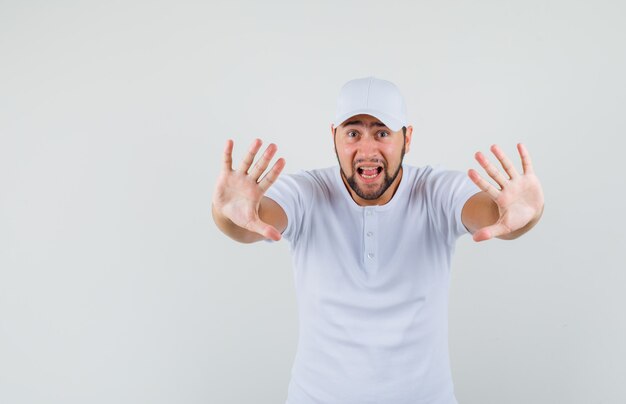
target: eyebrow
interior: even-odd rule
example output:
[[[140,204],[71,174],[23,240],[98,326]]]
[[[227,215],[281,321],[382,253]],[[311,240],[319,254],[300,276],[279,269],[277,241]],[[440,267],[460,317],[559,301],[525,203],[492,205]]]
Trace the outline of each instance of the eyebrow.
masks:
[[[354,120],[352,121],[348,121],[341,126],[346,127],[351,125],[355,125],[366,126],[363,121],[359,120]],[[386,125],[384,123],[376,121],[377,122],[373,122],[368,126],[377,127],[386,127]]]

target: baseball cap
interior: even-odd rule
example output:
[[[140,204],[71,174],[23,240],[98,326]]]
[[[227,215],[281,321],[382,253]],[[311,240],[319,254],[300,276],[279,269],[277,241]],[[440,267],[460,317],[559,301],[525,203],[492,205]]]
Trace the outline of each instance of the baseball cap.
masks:
[[[396,85],[388,81],[372,77],[367,77],[348,81],[341,89],[338,98],[335,118],[333,125],[336,127],[340,125],[350,117],[361,114],[367,114],[377,118],[393,131],[397,131],[407,124],[407,116],[406,105],[402,96]]]

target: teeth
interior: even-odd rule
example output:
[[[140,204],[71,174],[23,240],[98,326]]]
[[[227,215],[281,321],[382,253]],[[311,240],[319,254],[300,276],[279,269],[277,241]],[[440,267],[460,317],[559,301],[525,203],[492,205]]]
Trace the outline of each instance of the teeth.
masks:
[[[381,171],[381,167],[379,166],[361,166],[357,168],[357,170],[360,176],[365,179],[371,179],[375,178],[379,175]],[[374,174],[365,174],[365,171],[370,172],[374,172]]]

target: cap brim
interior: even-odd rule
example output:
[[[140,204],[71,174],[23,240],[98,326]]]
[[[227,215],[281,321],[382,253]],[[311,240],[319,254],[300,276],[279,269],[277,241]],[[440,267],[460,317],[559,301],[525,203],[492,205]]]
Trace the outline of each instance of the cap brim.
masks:
[[[407,124],[387,114],[377,111],[370,109],[361,109],[353,111],[349,112],[337,117],[333,123],[334,126],[337,127],[344,123],[347,120],[352,117],[357,115],[364,114],[370,115],[378,119],[386,125],[390,129],[395,132],[398,131]]]

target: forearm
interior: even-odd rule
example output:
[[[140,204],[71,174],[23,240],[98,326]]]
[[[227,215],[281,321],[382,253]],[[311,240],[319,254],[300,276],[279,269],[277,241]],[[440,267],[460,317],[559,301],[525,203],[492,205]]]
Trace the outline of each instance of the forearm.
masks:
[[[226,235],[236,241],[243,243],[252,243],[258,241],[263,240],[263,236],[257,233],[249,231],[246,229],[237,225],[217,211],[217,210],[212,203],[212,214],[214,221],[219,229]]]

